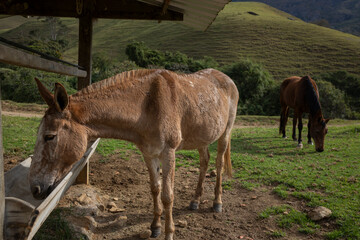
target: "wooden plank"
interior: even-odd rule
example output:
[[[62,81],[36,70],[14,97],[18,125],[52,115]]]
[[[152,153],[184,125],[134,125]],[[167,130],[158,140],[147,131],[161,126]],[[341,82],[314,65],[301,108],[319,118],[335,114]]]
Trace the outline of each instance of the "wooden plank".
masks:
[[[4,179],[4,169],[3,152],[2,133],[2,116],[1,111],[2,113],[1,102],[1,86],[0,88],[0,239],[3,239],[3,228],[4,224],[5,208],[5,191],[4,186],[5,188]]]
[[[99,1],[91,0],[81,0],[77,1],[73,0],[13,0],[11,1],[0,1],[0,14],[12,15],[35,16],[75,17],[80,17],[88,14],[94,18],[128,19],[153,20],[160,20],[183,21],[183,13],[173,10],[168,9],[166,13],[162,15],[162,7],[134,0],[103,0]],[[86,11],[82,11],[85,5],[91,6]]]
[[[30,54],[26,52],[0,44],[0,62],[5,62],[3,63],[11,64],[24,67],[32,68],[45,71],[52,72],[60,74],[73,76],[80,77],[87,77],[87,72],[79,69],[75,67],[69,66],[59,63],[52,61],[47,60],[35,55]]]
[[[89,175],[90,171],[89,172],[90,167],[89,165],[91,164],[87,163],[80,172],[76,179],[75,183],[78,184],[84,184],[89,185],[90,183]]]

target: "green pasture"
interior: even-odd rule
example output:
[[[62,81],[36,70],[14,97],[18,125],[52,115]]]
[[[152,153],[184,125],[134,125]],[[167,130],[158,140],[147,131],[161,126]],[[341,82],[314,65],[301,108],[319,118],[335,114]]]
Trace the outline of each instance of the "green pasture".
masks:
[[[356,74],[360,74],[360,37],[305,22],[297,18],[262,3],[249,2],[230,3],[221,11],[216,19],[206,32],[195,30],[179,23],[170,22],[118,20],[100,19],[94,24],[93,53],[102,53],[113,61],[121,61],[126,60],[125,49],[127,45],[133,41],[144,41],[146,45],[153,49],[183,52],[194,59],[206,56],[211,56],[220,63],[226,65],[247,58],[263,64],[266,69],[270,71],[276,80],[280,81],[287,77],[294,75],[313,75],[325,72],[343,70]],[[36,21],[32,18],[29,23],[21,24],[22,19],[14,19],[18,27],[7,31],[0,28],[0,36],[20,42],[35,39],[49,39],[49,27],[46,22]],[[65,39],[69,43],[63,54],[64,59],[77,62],[78,24],[78,19],[63,18],[59,28],[58,39]],[[0,23],[4,28],[9,29],[15,25],[11,25],[11,19],[5,18]],[[249,14],[249,12],[257,13],[255,15]]]
[[[319,153],[315,152],[314,146],[305,144],[303,149],[296,149],[297,142],[292,142],[291,138],[283,139],[279,136],[276,121],[277,117],[239,116],[237,120],[237,124],[243,123],[249,125],[254,122],[258,126],[234,129],[232,135],[232,150],[231,154],[234,172],[234,178],[224,183],[224,188],[231,191],[233,182],[238,181],[243,187],[251,190],[262,185],[270,185],[274,187],[273,191],[286,202],[286,198],[293,197],[305,201],[310,207],[323,206],[331,209],[333,213],[331,217],[337,222],[338,228],[327,235],[327,239],[360,239],[360,121],[333,120],[329,127],[329,132],[326,138],[325,152]],[[40,122],[40,118],[27,118],[3,116],[4,152],[5,156],[20,156],[24,158],[31,153],[34,147],[37,129]],[[259,217],[276,216],[285,209],[289,213],[286,217],[278,216],[278,229],[272,233],[273,237],[282,237],[286,240],[286,229],[293,225],[297,225],[299,231],[306,234],[311,234],[319,229],[319,225],[310,221],[305,214],[286,205],[280,206],[274,206],[259,213]],[[102,157],[100,161],[105,163],[112,155],[117,154],[122,158],[130,160],[129,153],[140,154],[134,145],[123,141],[104,139],[100,143],[97,151]],[[178,151],[176,168],[199,166],[197,151]],[[211,158],[210,170],[215,168],[216,144],[211,144],[210,149]]]

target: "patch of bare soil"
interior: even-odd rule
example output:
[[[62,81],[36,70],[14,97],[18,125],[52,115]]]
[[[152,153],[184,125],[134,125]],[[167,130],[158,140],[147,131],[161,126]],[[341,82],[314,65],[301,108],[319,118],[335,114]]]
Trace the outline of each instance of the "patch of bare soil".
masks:
[[[242,188],[238,182],[233,183],[231,190],[224,190],[223,199],[223,213],[216,213],[212,212],[212,201],[214,196],[215,178],[207,177],[204,184],[204,193],[199,210],[194,211],[188,210],[188,206],[194,193],[198,177],[198,170],[181,167],[176,170],[175,185],[175,196],[173,214],[176,227],[175,238],[187,240],[204,239],[272,239],[271,233],[279,229],[273,217],[265,219],[260,218],[259,214],[268,207],[287,204],[300,211],[308,211],[305,203],[296,199],[283,200],[273,194],[270,186],[262,187],[253,191]],[[133,154],[130,161],[124,160],[115,155],[105,163],[100,155],[96,154],[92,157],[90,166],[91,170],[90,178],[91,186],[100,191],[99,195],[108,201],[113,201],[118,209],[122,209],[120,214],[117,210],[113,214],[107,209],[102,207],[102,215],[94,218],[109,219],[109,224],[100,223],[98,227],[91,226],[92,233],[91,238],[96,239],[131,240],[140,239],[140,234],[149,228],[152,220],[153,207],[149,184],[149,176],[145,165],[137,154]],[[314,234],[308,235],[299,233],[296,227],[289,229],[280,229],[286,233],[285,239],[323,239],[323,234],[333,228],[333,224],[328,222],[321,222],[321,229]],[[59,205],[69,205],[69,201],[74,201],[75,198],[64,198]],[[162,232],[158,239],[164,239],[164,218]],[[75,221],[88,221],[79,219]]]

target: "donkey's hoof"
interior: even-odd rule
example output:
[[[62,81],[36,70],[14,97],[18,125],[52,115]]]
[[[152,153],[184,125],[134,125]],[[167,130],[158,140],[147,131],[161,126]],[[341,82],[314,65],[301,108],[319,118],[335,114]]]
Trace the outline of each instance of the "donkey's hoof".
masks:
[[[218,203],[214,203],[213,206],[213,210],[217,213],[218,213],[222,212],[222,204]]]
[[[161,233],[161,227],[153,227],[155,228],[151,227],[151,232],[152,232],[150,237],[153,238],[157,238]]]
[[[191,210],[195,210],[199,209],[199,203],[197,202],[192,201],[189,206],[190,211]]]

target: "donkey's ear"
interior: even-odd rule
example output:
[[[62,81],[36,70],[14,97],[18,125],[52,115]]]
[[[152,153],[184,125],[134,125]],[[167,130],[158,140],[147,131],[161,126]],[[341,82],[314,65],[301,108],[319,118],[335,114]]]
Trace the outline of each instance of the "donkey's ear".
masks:
[[[55,105],[58,111],[61,112],[68,106],[69,102],[69,98],[67,93],[64,87],[64,86],[59,83],[55,83],[55,94],[54,92]]]
[[[48,105],[49,107],[54,106],[54,97],[52,93],[36,78],[35,79],[35,80],[37,84],[38,89],[40,93],[40,94],[44,100]]]

